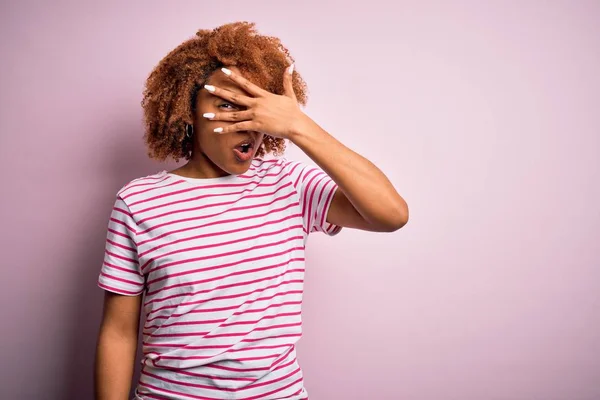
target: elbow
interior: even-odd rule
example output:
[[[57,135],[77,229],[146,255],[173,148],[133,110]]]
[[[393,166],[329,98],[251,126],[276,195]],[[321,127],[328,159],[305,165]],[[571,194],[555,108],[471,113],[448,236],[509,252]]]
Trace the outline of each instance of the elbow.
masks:
[[[388,225],[387,226],[384,232],[392,233],[393,232],[397,231],[406,225],[408,221],[408,216],[406,216],[393,221]]]
[[[382,226],[380,231],[390,233],[397,231],[403,227],[408,223],[409,217],[408,206],[404,203],[398,207],[394,208],[394,212],[389,214],[390,215],[385,224]]]

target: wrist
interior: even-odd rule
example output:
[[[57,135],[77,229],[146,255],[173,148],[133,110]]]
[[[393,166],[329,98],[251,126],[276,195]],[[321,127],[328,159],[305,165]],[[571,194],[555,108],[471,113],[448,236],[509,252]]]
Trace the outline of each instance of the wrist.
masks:
[[[318,124],[300,110],[300,114],[296,119],[295,117],[295,122],[292,126],[288,135],[288,140],[295,144],[312,135],[318,134],[318,131],[321,129]]]

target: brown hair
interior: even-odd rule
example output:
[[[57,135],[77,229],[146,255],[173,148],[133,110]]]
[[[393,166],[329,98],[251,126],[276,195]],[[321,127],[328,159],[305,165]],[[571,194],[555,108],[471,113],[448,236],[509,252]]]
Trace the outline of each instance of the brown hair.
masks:
[[[243,72],[245,77],[264,89],[276,94],[283,94],[283,75],[285,70],[294,60],[278,38],[258,34],[254,23],[238,22],[223,25],[212,30],[199,30],[194,37],[182,43],[161,60],[151,73],[146,82],[142,103],[145,120],[145,139],[150,157],[159,160],[189,158],[190,143],[185,134],[185,125],[193,123],[194,107],[198,91],[213,72],[223,66],[236,66]],[[283,139],[265,135],[263,143],[256,153],[259,157],[269,153],[280,155],[285,149],[285,143]],[[293,88],[299,103],[305,106],[307,98],[305,82],[298,73],[293,73]]]

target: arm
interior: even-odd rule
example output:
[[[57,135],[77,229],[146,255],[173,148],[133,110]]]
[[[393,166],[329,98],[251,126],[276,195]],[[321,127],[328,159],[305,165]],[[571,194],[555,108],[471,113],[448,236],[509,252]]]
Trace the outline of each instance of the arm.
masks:
[[[206,90],[232,103],[246,107],[243,112],[208,114],[204,117],[215,120],[237,122],[214,130],[221,134],[238,131],[255,131],[290,140],[299,147],[325,172],[331,177],[341,190],[337,190],[330,206],[327,218],[328,222],[336,225],[374,231],[389,232],[399,229],[408,222],[408,207],[386,176],[371,162],[346,147],[330,135],[300,110],[293,86],[293,65],[286,70],[283,77],[284,95],[276,95],[257,86],[239,74],[223,67],[223,72],[253,97],[251,97],[212,86],[205,86]]]
[[[408,208],[404,199],[400,196],[386,176],[373,164],[368,160],[345,146],[324,130],[307,116],[303,116],[295,131],[290,136],[290,140],[306,153],[309,157],[331,177],[340,189],[335,194],[328,212],[327,221],[335,225],[365,230],[381,232],[391,232],[399,229],[408,222]]]
[[[127,296],[115,294],[107,291],[105,295],[103,316],[98,339],[95,366],[95,400],[128,400],[134,370],[134,366],[137,348],[141,300],[142,296]]]

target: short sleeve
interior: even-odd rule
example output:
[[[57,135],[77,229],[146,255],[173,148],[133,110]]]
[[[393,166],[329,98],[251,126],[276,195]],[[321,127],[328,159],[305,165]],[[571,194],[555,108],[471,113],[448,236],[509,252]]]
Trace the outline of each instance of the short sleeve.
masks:
[[[342,227],[327,222],[327,215],[335,193],[338,188],[337,184],[321,169],[316,166],[311,166],[301,162],[284,160],[284,168],[299,195],[299,199],[304,223],[304,228],[307,233],[316,232],[322,232],[333,237],[341,231]]]
[[[144,277],[141,273],[138,261],[136,241],[135,242],[136,228],[136,224],[128,207],[120,197],[117,197],[109,219],[104,258],[98,281],[98,286],[108,291],[124,295],[132,296],[141,294],[144,289]]]

